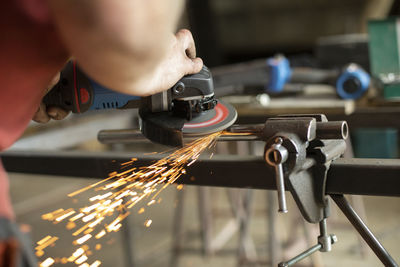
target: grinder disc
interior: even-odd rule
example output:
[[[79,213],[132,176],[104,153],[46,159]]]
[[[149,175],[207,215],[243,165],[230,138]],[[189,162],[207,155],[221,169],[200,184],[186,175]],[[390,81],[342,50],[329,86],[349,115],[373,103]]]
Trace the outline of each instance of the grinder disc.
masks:
[[[181,117],[173,116],[172,112],[157,112],[153,113],[144,108],[139,109],[140,123],[140,127],[141,131],[145,137],[154,142],[170,146],[183,146],[184,142],[183,141],[184,137],[200,137],[223,130],[232,125],[235,121],[237,117],[237,112],[233,106],[220,100],[214,109],[203,112],[188,122],[185,118]]]
[[[231,105],[220,100],[219,99],[217,104],[214,109],[204,112],[198,116],[194,118],[189,122],[185,123],[183,127],[182,132],[185,136],[190,136],[205,135],[213,133],[224,130],[230,126],[236,121],[237,117],[237,113],[235,108]]]

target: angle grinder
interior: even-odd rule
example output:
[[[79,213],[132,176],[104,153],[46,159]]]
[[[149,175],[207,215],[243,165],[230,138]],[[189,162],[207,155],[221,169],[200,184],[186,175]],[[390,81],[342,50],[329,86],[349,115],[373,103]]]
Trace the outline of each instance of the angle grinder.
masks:
[[[59,81],[42,100],[48,106],[57,106],[74,113],[83,113],[88,111],[110,109],[126,109],[139,108],[140,129],[144,136],[151,141],[171,146],[183,146],[183,135],[188,136],[192,135],[197,137],[221,131],[232,125],[238,116],[234,107],[220,100],[215,99],[212,75],[208,68],[204,66],[199,73],[185,76],[171,88],[161,93],[146,97],[139,97],[115,92],[103,86],[86,75],[79,67],[75,61],[69,61],[61,72]]]

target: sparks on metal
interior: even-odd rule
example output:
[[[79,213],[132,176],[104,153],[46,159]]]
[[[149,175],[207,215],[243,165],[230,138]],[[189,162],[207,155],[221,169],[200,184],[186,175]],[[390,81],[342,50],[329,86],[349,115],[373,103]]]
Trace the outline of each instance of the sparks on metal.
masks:
[[[46,260],[41,263],[40,262],[40,267],[48,267],[52,265],[54,265],[52,264],[56,261],[52,258],[50,257],[46,259]]]
[[[90,255],[89,247],[93,235],[97,243],[102,241],[110,232],[114,232],[119,230],[124,220],[130,213],[128,210],[132,208],[139,202],[145,198],[149,199],[148,206],[161,202],[161,197],[156,202],[156,197],[166,188],[182,176],[186,174],[186,168],[198,160],[200,155],[205,149],[213,146],[217,137],[223,133],[218,132],[199,139],[175,151],[163,158],[148,166],[138,167],[130,167],[137,159],[132,158],[131,160],[120,165],[124,170],[120,172],[112,172],[106,179],[80,189],[68,195],[70,197],[74,197],[84,192],[88,191],[92,192],[88,200],[89,205],[86,205],[81,208],[61,209],[42,215],[42,219],[54,222],[61,222],[67,219],[66,228],[70,230],[76,227],[77,231],[70,233],[76,237],[82,234],[84,235],[74,240],[73,245],[78,247],[74,254],[64,255],[61,259],[66,259],[70,262],[74,262],[79,265],[84,266],[97,267],[102,263],[96,259],[90,266],[86,262]],[[56,241],[58,237],[47,236],[38,242],[37,251],[41,251]],[[53,258],[48,258],[39,265],[45,267],[51,266],[55,261]],[[145,227],[149,227],[153,221],[149,219],[144,223]],[[143,207],[138,210],[139,215],[146,210]],[[177,189],[181,190],[184,185],[178,185]],[[84,245],[88,248],[82,253]],[[101,248],[101,246],[96,245],[96,248]]]
[[[144,224],[146,227],[150,227],[151,223],[152,225],[152,221],[153,220],[149,219],[147,220],[146,220]]]

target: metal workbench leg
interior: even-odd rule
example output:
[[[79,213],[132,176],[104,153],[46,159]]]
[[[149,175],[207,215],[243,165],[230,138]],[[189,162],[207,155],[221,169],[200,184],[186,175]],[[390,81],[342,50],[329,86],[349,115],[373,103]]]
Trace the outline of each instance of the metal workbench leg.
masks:
[[[133,228],[133,215],[126,217],[125,221],[121,228],[123,248],[122,248],[125,261],[125,266],[130,267],[134,267],[135,265],[134,250],[133,231],[132,226]]]
[[[354,208],[358,213],[360,217],[361,217],[365,224],[368,224],[368,220],[363,198],[363,196],[358,195],[354,195],[350,197],[350,200]],[[360,253],[363,258],[365,258],[370,254],[370,250],[368,246],[363,240],[363,239],[360,235],[356,235],[358,236],[359,243]]]
[[[277,202],[276,193],[273,191],[267,191],[267,199],[268,211],[267,216],[268,227],[267,231],[268,235],[268,258],[270,266],[276,267],[281,260],[281,244],[277,235],[278,234],[277,223],[278,216],[277,209]]]
[[[239,220],[239,240],[238,255],[239,259],[238,262],[238,266],[242,266],[243,263],[249,262],[253,264],[253,266],[259,266],[257,257],[257,253],[252,239],[250,235],[250,225],[252,213],[253,194],[253,190],[249,189],[243,189],[239,191],[240,196],[238,206],[237,205]]]
[[[366,224],[368,223],[367,218],[367,216],[364,203],[363,196],[359,195],[352,195],[351,197],[350,195],[350,200],[353,206],[358,212],[358,213],[362,219],[363,219]],[[342,156],[345,158],[354,158],[354,151],[353,149],[351,137],[349,136],[346,140],[346,150],[344,155]],[[363,241],[361,236],[359,234],[358,237],[360,248],[360,253],[363,258],[367,257],[370,251],[368,245]]]
[[[398,267],[397,263],[394,260],[366,225],[351,206],[350,204],[343,195],[331,195],[331,197],[347,218],[354,227],[359,233],[369,246],[374,252],[380,260],[385,266],[389,266]]]
[[[211,243],[213,238],[212,235],[213,231],[212,227],[213,222],[211,206],[210,192],[210,188],[206,187],[198,187],[197,191],[198,191],[199,218],[201,225],[201,229],[202,245],[203,255],[210,256],[213,252]]]
[[[178,190],[177,193],[176,199],[175,212],[173,221],[172,238],[172,248],[170,262],[170,267],[177,267],[179,263],[179,259],[181,254],[182,244],[182,242],[184,238],[183,218],[184,208],[184,198],[185,190]]]

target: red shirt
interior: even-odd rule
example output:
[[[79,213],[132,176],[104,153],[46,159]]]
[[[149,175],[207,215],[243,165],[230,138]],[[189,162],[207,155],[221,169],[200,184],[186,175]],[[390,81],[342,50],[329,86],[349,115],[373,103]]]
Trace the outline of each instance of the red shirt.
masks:
[[[0,150],[6,149],[20,137],[40,104],[45,89],[51,79],[62,66],[67,58],[67,53],[52,22],[49,11],[44,0],[15,0],[3,2],[0,12],[0,26],[1,30],[0,55]],[[4,171],[0,168],[0,216],[12,216],[8,194],[7,178]]]

